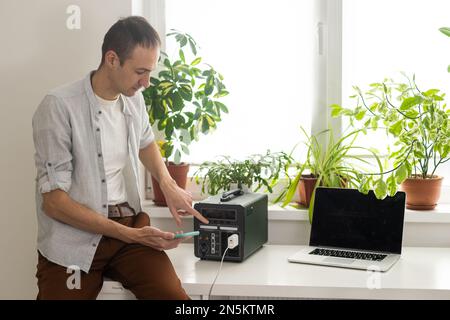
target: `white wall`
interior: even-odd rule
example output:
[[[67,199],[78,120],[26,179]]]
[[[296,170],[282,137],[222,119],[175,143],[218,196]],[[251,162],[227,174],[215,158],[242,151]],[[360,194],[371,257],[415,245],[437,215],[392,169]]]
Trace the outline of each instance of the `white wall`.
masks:
[[[0,113],[0,177],[0,299],[34,299],[37,292],[35,275],[37,258],[36,247],[37,224],[35,215],[34,186],[35,172],[33,156],[34,150],[32,138],[31,119],[38,104],[48,90],[61,84],[77,80],[98,66],[101,56],[101,45],[105,31],[120,17],[131,15],[131,0],[0,0],[0,88],[1,92]],[[66,28],[66,19],[70,16],[66,12],[67,7],[72,4],[81,7],[81,30],[70,30]]]

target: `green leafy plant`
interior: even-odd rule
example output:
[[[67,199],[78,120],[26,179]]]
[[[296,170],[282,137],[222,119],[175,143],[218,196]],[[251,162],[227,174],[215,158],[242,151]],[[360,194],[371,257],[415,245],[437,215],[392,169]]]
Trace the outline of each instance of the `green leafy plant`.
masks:
[[[280,173],[284,173],[292,160],[290,156],[283,152],[272,153],[268,150],[265,154],[255,154],[242,161],[236,160],[228,156],[220,156],[217,161],[208,161],[201,164],[198,170],[194,173],[194,177],[197,184],[202,184],[202,193],[206,192],[212,195],[218,194],[221,190],[225,191],[230,190],[232,184],[236,184],[239,189],[246,185],[249,189],[255,184],[253,191],[258,191],[262,186],[266,187],[267,191],[271,193],[273,188],[279,180]]]
[[[296,173],[295,178],[290,180],[287,189],[274,201],[283,201],[282,207],[288,205],[292,200],[304,172],[309,171],[317,180],[315,187],[319,186],[332,187],[342,187],[357,188],[364,193],[368,193],[369,189],[374,189],[377,197],[382,198],[386,196],[386,188],[382,179],[375,179],[370,175],[366,175],[362,172],[372,166],[365,158],[355,154],[365,152],[371,154],[377,161],[379,172],[382,172],[383,168],[381,163],[375,151],[363,147],[353,146],[354,142],[360,130],[353,131],[336,140],[331,130],[325,130],[315,135],[309,136],[303,128],[301,129],[306,139],[303,143],[307,146],[306,160],[302,162],[299,161],[294,163]],[[326,143],[322,144],[321,140],[325,138]],[[312,210],[310,210],[310,221],[312,218]]]
[[[446,27],[443,27],[439,29],[442,33],[449,37],[450,37],[450,28]],[[450,71],[450,64],[447,69],[448,71],[449,73]]]
[[[413,176],[418,176],[424,179],[434,176],[438,166],[450,160],[450,141],[449,112],[444,101],[444,94],[437,89],[430,89],[426,91],[419,90],[413,75],[412,79],[406,77],[407,81],[398,83],[386,78],[382,83],[372,83],[369,90],[364,92],[358,87],[354,87],[356,93],[353,97],[356,101],[356,108],[344,108],[338,105],[331,105],[333,116],[348,116],[352,126],[360,128],[365,134],[369,130],[382,130],[389,136],[394,137],[394,152],[389,152],[388,158],[392,163],[392,169],[383,174],[390,174],[386,181],[391,194],[397,190],[397,186],[407,178]]]
[[[194,39],[188,34],[175,31],[167,34],[168,39],[175,39],[178,46],[178,56],[170,57],[162,51],[159,63],[160,70],[157,76],[151,79],[151,86],[142,92],[148,109],[149,119],[152,125],[156,123],[158,130],[164,133],[164,140],[159,143],[161,152],[166,161],[173,159],[176,164],[180,163],[182,154],[189,154],[189,146],[192,141],[198,140],[200,133],[206,134],[211,130],[215,129],[222,116],[222,112],[228,113],[228,108],[218,100],[229,94],[223,82],[224,77],[210,65],[202,62],[202,58],[198,54],[198,46]]]

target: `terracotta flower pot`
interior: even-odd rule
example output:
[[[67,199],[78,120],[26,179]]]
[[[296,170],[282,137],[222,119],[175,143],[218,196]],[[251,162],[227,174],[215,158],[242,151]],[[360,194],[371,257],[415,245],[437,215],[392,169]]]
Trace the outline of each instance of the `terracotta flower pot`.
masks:
[[[441,188],[442,182],[443,177],[434,176],[431,178],[424,179],[419,176],[414,176],[407,179],[401,184],[400,189],[406,193],[406,208],[414,210],[431,210],[435,208],[440,197]]]
[[[167,167],[170,175],[175,180],[177,184],[180,188],[185,189],[186,187],[188,171],[189,171],[189,164],[183,163],[176,165],[171,161]],[[166,200],[158,182],[152,177],[152,184],[153,186],[154,198],[153,200],[156,206],[167,206]]]
[[[299,191],[300,201],[299,203],[305,207],[309,207],[311,199],[312,194],[318,178],[313,175],[302,175],[301,179],[300,180],[298,189]]]

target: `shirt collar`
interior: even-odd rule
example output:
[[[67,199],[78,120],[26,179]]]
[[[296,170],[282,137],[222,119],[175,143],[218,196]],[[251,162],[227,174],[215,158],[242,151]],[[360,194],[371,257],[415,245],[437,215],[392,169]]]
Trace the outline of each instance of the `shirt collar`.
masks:
[[[92,74],[96,71],[92,71],[87,74],[87,75],[84,80],[84,88],[91,108],[94,112],[96,118],[99,118],[98,117],[101,112],[97,98],[95,96],[92,86],[91,82],[91,78]],[[123,113],[126,115],[131,116],[131,111],[130,113],[128,102],[122,94],[119,95],[119,100],[121,101],[123,108]]]

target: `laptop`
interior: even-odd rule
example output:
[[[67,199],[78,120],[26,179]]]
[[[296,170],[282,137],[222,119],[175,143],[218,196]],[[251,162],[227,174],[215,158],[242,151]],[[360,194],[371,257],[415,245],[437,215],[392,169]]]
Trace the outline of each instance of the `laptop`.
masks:
[[[372,191],[365,195],[354,189],[347,189],[316,187],[309,246],[287,258],[290,262],[379,271],[388,271],[401,256],[406,193],[398,191],[393,197],[387,197],[382,200],[377,199]]]

